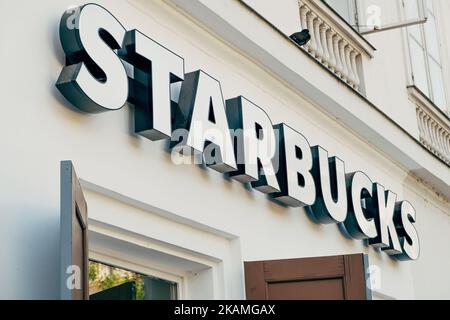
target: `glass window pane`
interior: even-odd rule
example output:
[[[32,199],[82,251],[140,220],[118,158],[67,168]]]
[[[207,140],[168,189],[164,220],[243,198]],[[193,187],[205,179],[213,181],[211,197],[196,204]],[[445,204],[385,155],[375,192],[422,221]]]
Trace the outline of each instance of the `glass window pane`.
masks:
[[[436,25],[435,18],[429,15],[428,20],[425,24],[425,34],[427,46],[428,53],[433,56],[436,60],[440,62],[439,46],[437,28],[436,30]]]
[[[340,16],[346,20],[349,24],[354,25],[355,21],[354,20],[354,8],[352,2],[354,0],[325,0],[325,2],[337,12]]]
[[[414,78],[414,83],[425,95],[429,96],[429,93],[427,77],[426,63],[424,50],[411,38],[410,39],[411,60]]]
[[[410,36],[412,36],[416,41],[417,42],[423,46],[423,42],[421,34],[421,30],[419,25],[415,25],[407,28]]]
[[[92,300],[177,300],[177,287],[176,283],[148,276],[131,271],[112,266],[98,262],[93,261],[89,261],[89,293]]]
[[[431,58],[429,58],[430,73],[431,81],[433,92],[433,101],[437,106],[443,110],[447,109],[446,108],[446,102],[444,86],[442,67],[435,61]]]
[[[404,0],[405,8],[405,15],[406,20],[413,19],[417,19],[417,18],[419,15],[418,1],[416,0]]]
[[[432,13],[434,12],[433,7],[432,0],[425,0],[426,4],[426,8]]]
[[[145,277],[144,282],[145,300],[176,300],[177,293],[176,290],[176,286],[172,283],[161,279],[150,277]]]

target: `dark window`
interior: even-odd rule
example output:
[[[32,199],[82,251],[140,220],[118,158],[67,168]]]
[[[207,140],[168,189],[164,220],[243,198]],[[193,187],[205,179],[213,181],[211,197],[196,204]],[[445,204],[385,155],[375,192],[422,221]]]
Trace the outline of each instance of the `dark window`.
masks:
[[[177,287],[176,283],[153,277],[145,275],[132,271],[108,265],[100,262],[89,261],[89,294],[91,300],[177,300]]]

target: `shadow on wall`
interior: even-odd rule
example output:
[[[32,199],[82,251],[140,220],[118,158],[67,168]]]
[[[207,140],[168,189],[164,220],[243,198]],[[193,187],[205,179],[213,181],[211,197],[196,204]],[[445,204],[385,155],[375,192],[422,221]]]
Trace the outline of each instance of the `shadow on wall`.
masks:
[[[0,290],[0,299],[59,299],[59,209],[42,207],[42,203],[28,203],[19,207],[16,202],[5,205],[1,205],[5,218],[2,223],[10,226],[2,236],[2,247],[7,246],[6,250],[1,250],[0,262],[2,273],[2,287],[9,290]]]
[[[53,51],[53,55],[58,63],[58,67],[54,73],[54,79],[51,79],[50,82],[51,94],[59,104],[69,109],[74,112],[78,113],[82,113],[79,109],[75,107],[65,99],[63,95],[58,91],[55,85],[61,71],[62,66],[64,66],[66,58],[60,42],[59,31],[60,17],[56,16],[54,20],[49,22],[49,30],[48,34],[52,36],[49,42],[51,45],[51,50]]]

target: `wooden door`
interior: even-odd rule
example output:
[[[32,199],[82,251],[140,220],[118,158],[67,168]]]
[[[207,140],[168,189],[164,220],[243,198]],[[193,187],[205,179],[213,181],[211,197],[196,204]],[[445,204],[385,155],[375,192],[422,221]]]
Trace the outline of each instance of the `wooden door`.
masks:
[[[353,255],[346,255],[325,257],[249,262],[245,262],[245,278],[247,299],[252,300],[364,300],[371,298],[370,292],[366,287],[366,273],[367,257],[361,253]]]
[[[78,179],[71,161],[62,161],[60,169],[60,236],[61,265],[60,276],[61,299],[66,300],[89,300],[88,264],[87,227],[87,205]]]

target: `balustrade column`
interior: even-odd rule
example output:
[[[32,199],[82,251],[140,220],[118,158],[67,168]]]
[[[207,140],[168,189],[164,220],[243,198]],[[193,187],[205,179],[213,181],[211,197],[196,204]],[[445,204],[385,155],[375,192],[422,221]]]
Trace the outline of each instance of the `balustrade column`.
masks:
[[[442,156],[445,156],[445,143],[444,136],[445,130],[440,125],[439,128],[439,145],[441,152]]]
[[[424,134],[425,130],[424,125],[424,117],[423,112],[421,109],[417,108],[417,114],[419,130],[419,137],[422,142],[424,141]]]
[[[311,11],[307,11],[307,23],[309,31],[311,38],[309,42],[308,49],[309,53],[310,52],[314,57],[316,53],[316,37],[314,31],[314,21],[317,16]]]
[[[433,150],[434,152],[435,146],[434,140],[435,142],[434,127],[433,129],[434,122],[432,118],[428,115],[427,116],[428,125],[429,137],[429,144],[430,146]]]
[[[432,127],[431,118],[427,115],[426,114],[427,134],[427,144],[429,148],[433,149],[433,140]]]
[[[327,39],[326,35],[328,26],[323,22],[322,23],[320,26],[320,34],[323,51],[323,62],[325,66],[329,67],[330,63],[330,54],[329,52]]]
[[[351,61],[351,64],[355,78],[354,80],[356,88],[357,87],[359,87],[361,83],[361,80],[359,75],[359,71],[357,65],[356,58],[358,54],[354,49],[352,49],[350,57]]]
[[[345,55],[345,48],[346,44],[344,39],[341,38],[339,42],[339,54],[342,65],[342,77],[345,81],[348,79],[349,75],[349,69],[348,69],[346,60]]]
[[[448,160],[450,161],[450,134],[448,133],[446,133],[446,155]]]
[[[333,33],[333,50],[335,54],[336,62],[336,67],[335,67],[337,75],[340,77],[342,76],[343,72],[343,65],[340,56],[340,50],[339,43],[341,38],[340,37],[334,30]]]
[[[431,129],[432,133],[432,139],[433,146],[435,150],[435,152],[438,152],[439,150],[438,137],[437,128],[437,124],[433,119],[432,121],[432,125]]]
[[[322,20],[316,14],[313,25],[314,27],[313,32],[315,37],[316,51],[315,57],[320,61],[322,61],[323,55],[323,50],[320,38],[320,25],[322,22]]]
[[[446,132],[444,137],[445,139],[445,151],[447,159],[450,160],[450,134],[447,132]]]
[[[300,5],[300,16],[301,26],[302,30],[308,29],[308,24],[307,15],[310,10],[303,2],[304,1],[299,1]],[[310,42],[309,42],[303,46],[307,51],[309,46],[310,46]]]
[[[337,61],[336,60],[334,49],[333,37],[335,33],[334,32],[331,27],[328,27],[327,34],[326,32],[327,44],[330,58],[329,59],[329,66],[332,71],[335,72],[336,68]]]
[[[355,82],[355,78],[356,78],[353,72],[353,69],[351,64],[350,53],[352,49],[350,45],[346,40],[344,49],[345,59],[348,70],[348,83],[352,86],[353,86]]]

